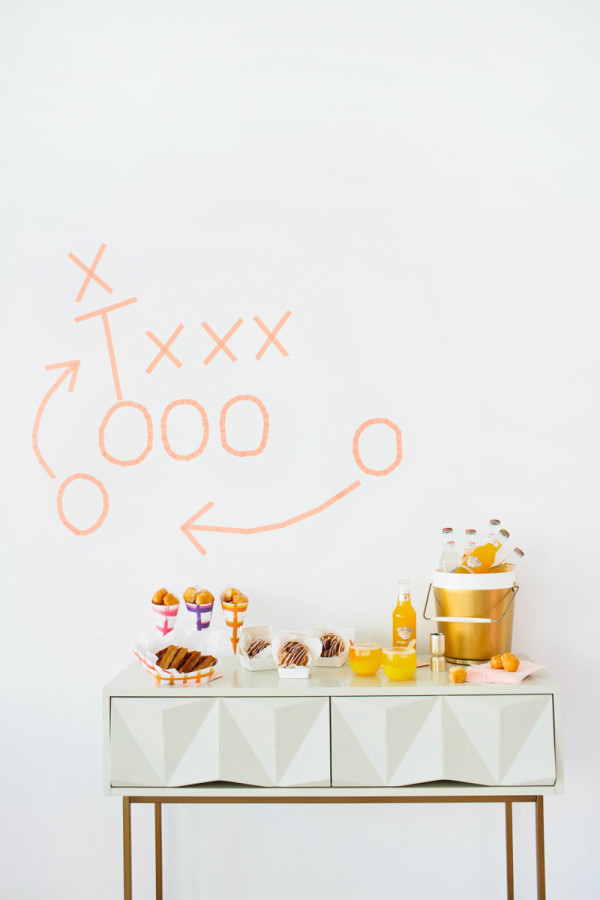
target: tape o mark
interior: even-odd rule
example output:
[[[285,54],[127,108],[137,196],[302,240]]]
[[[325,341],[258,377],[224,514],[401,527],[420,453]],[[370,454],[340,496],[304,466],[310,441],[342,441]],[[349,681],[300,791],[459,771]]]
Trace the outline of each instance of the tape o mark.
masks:
[[[220,437],[223,448],[232,455],[240,457],[255,456],[263,452],[267,442],[269,431],[269,417],[266,407],[260,399],[252,395],[239,395],[232,398],[223,406],[220,417]],[[226,419],[228,411],[232,405],[242,401],[246,401],[253,402],[259,409],[263,417],[263,429],[261,441],[257,448],[250,450],[236,450],[229,445],[226,435]]]
[[[398,426],[390,420],[386,418],[373,418],[363,422],[355,432],[353,440],[353,454],[357,465],[366,474],[377,476],[383,476],[388,474],[398,466],[402,458],[402,433]],[[361,459],[359,451],[359,439],[366,428],[375,424],[383,424],[388,426],[394,431],[396,440],[396,456],[392,463],[384,469],[373,469],[366,466]]]
[[[83,473],[77,473],[68,477],[60,486],[57,497],[57,506],[60,519],[65,526],[76,535],[81,536],[85,536],[92,533],[101,527],[108,513],[109,507],[109,499],[107,491],[102,482],[93,476]],[[66,487],[75,480],[86,480],[91,482],[97,486],[101,493],[103,501],[103,509],[95,523],[87,529],[80,529],[74,526],[66,517],[63,504],[63,497]]]
[[[103,457],[113,464],[125,467],[139,464],[148,454],[152,448],[153,444],[153,429],[151,417],[146,407],[141,404],[130,401],[119,401],[112,406],[108,411],[100,427],[99,434],[99,446]],[[127,460],[119,459],[110,455],[106,449],[105,442],[105,431],[109,421],[115,411],[122,407],[129,407],[140,410],[143,414],[145,419],[147,430],[147,443],[145,448],[139,456],[133,459]]]
[[[201,454],[206,447],[209,435],[209,423],[207,414],[204,408],[196,401],[192,399],[179,399],[168,404],[163,413],[161,420],[161,436],[164,447],[169,456],[178,461],[187,461],[193,459]],[[167,425],[168,417],[172,409],[179,405],[188,405],[193,407],[199,411],[202,417],[203,431],[203,438],[198,448],[190,454],[178,454],[173,451],[168,440],[167,429]]]

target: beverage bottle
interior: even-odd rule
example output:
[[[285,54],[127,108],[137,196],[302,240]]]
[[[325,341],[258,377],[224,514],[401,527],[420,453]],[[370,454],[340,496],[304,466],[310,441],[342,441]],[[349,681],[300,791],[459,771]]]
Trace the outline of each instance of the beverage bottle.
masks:
[[[477,547],[472,551],[457,570],[460,573],[472,573],[483,574],[488,572],[494,564],[496,555],[500,546],[509,538],[509,533],[504,529],[500,529],[494,538],[488,539],[488,542]]]
[[[498,533],[500,529],[501,523],[500,519],[491,519],[489,523],[489,529],[488,540],[492,540]]]
[[[398,579],[398,598],[396,607],[393,614],[393,646],[400,647],[407,647],[412,640],[416,640],[416,613],[411,603],[410,588],[408,579]]]
[[[523,557],[524,553],[520,548],[516,547],[501,563],[492,567],[489,571],[492,572],[506,572],[514,570],[517,565]]]
[[[452,528],[444,528],[442,531],[443,546],[441,555],[438,566],[439,570],[443,572],[454,572],[461,561],[460,555],[455,548],[455,546]]]
[[[466,529],[465,534],[465,545],[463,557],[463,561],[476,547],[477,533],[475,529]]]

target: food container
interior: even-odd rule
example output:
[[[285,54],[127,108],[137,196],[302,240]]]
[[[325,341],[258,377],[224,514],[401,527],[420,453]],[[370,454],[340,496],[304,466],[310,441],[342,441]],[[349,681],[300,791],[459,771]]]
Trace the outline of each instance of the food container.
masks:
[[[341,653],[337,656],[329,657],[318,656],[314,664],[318,667],[341,667],[347,662],[350,643],[354,636],[354,629],[329,628],[321,626],[310,630],[310,634],[314,636],[320,641],[323,635],[330,634],[334,634],[340,637],[344,643],[344,647]]]
[[[211,623],[214,604],[214,600],[206,603],[197,604],[186,601],[185,602],[188,611],[192,616],[196,625],[196,629],[199,631],[209,628]]]
[[[272,639],[273,641],[272,629],[270,625],[254,625],[252,626],[243,626],[240,631],[239,648],[239,662],[242,667],[251,671],[276,670],[277,664],[273,657],[272,648]],[[259,637],[269,641],[270,646],[250,659],[247,654],[247,649],[250,644]]]
[[[306,633],[285,632],[273,636],[272,653],[280,678],[309,678],[315,661],[319,656],[321,652],[321,641],[312,634]],[[308,663],[305,667],[296,665],[284,666],[279,665],[279,652],[285,643],[290,640],[297,641],[305,645],[308,651]]]
[[[194,686],[205,683],[216,677],[221,677],[215,671],[220,662],[218,658],[213,666],[190,673],[183,673],[173,669],[163,669],[156,663],[156,655],[163,648],[173,644],[198,651],[205,655],[217,656],[216,650],[220,637],[218,633],[206,638],[194,627],[190,628],[186,623],[180,623],[168,636],[158,636],[155,631],[150,635],[141,631],[134,642],[132,650],[135,656],[144,669],[153,677],[157,686],[171,685],[186,686]]]
[[[462,664],[487,662],[493,655],[511,650],[514,609],[514,599],[519,588],[514,582],[513,572],[485,574],[455,574],[436,571],[429,587],[423,613],[425,620],[439,622],[439,631],[445,635],[445,658],[449,661]],[[435,600],[435,615],[427,616],[427,609],[432,588]]]
[[[152,608],[156,629],[163,635],[167,634],[175,628],[180,604],[165,605],[152,603]]]

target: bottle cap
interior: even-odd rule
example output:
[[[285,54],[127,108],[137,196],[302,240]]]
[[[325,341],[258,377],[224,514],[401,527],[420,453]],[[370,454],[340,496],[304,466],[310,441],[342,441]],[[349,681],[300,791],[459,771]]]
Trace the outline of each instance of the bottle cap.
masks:
[[[466,534],[476,534],[476,529],[466,529]]]
[[[508,531],[504,529],[500,529],[498,533],[497,537],[501,537],[505,541],[510,536]]]
[[[515,547],[513,552],[517,554],[521,557],[525,556],[524,555],[524,551],[517,547]]]
[[[489,526],[500,526],[501,522],[501,520],[497,519],[491,519],[489,524],[491,525]]]
[[[450,527],[446,527],[442,529],[442,533],[444,534],[453,532],[453,528]]]

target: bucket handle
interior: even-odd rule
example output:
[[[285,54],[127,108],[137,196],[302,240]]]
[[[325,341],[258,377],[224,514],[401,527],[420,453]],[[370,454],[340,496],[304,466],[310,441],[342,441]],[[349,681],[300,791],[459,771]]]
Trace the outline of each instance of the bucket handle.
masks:
[[[426,612],[433,583],[430,583],[427,595],[425,606],[423,612],[423,618],[429,621],[467,623],[471,623],[494,624],[500,622],[508,612],[519,589],[519,585],[514,585],[508,590],[512,590],[512,596],[501,617],[497,619],[475,617],[427,616]]]

